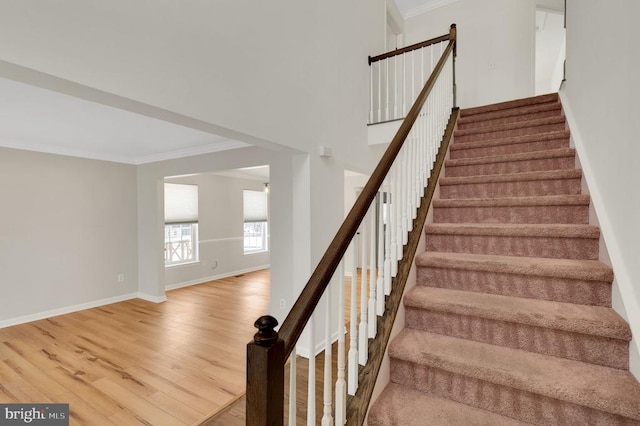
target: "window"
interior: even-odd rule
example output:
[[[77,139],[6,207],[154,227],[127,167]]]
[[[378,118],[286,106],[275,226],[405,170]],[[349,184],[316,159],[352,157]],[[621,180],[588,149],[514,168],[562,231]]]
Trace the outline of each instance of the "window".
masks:
[[[165,266],[171,266],[189,263],[198,262],[198,187],[194,185],[175,184],[165,183],[164,187],[165,195],[165,233],[164,242]]]
[[[179,265],[180,264],[194,262],[198,260],[197,253],[197,224],[165,224],[165,245],[164,249],[165,257],[165,266]]]
[[[243,190],[244,230],[244,253],[247,254],[268,251],[268,209],[267,192],[250,190]]]

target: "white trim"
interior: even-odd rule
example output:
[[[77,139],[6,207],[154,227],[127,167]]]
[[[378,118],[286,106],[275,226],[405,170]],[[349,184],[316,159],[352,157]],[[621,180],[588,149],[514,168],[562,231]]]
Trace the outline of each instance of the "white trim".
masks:
[[[217,142],[207,145],[182,149],[135,158],[133,165],[134,164],[138,165],[162,161],[194,156],[235,149],[251,146],[243,142],[232,140],[224,140],[226,141]]]
[[[7,148],[58,155],[96,160],[134,165],[136,160],[126,157],[99,153],[58,146],[19,141],[9,141],[5,139],[0,139],[0,146]]]
[[[243,240],[245,236],[237,236],[239,237],[234,237],[220,238],[214,239],[200,240],[199,243],[202,244],[207,244],[219,242]]]
[[[188,148],[161,153],[140,157],[134,157],[113,155],[58,146],[26,142],[9,141],[5,139],[0,139],[0,147],[58,155],[133,165],[138,165],[162,161],[182,158],[241,148],[251,146],[242,142],[231,140],[227,140],[220,142],[215,142],[208,145]]]
[[[166,302],[167,298],[166,294],[165,294],[161,296],[155,296],[142,292],[138,292],[137,294],[137,298],[147,301],[155,303],[159,303]]]
[[[585,150],[583,140],[581,136],[569,102],[563,90],[559,94],[568,125],[571,131],[571,136],[583,170],[583,175],[590,193],[592,203],[596,213],[601,230],[615,275],[615,278],[634,339],[629,344],[634,345],[636,353],[640,353],[640,305],[634,290],[634,285],[625,263],[621,261],[622,257],[620,246],[612,225],[597,183],[594,179],[594,175],[590,160]],[[630,369],[636,376],[640,376],[640,365],[633,365],[630,361]]]
[[[240,270],[233,271],[217,275],[206,277],[196,279],[179,283],[166,285],[164,290],[168,291],[186,287],[201,284],[212,281],[242,274],[270,268],[270,264],[266,264]]]
[[[405,19],[413,17],[433,10],[453,3],[459,0],[432,0],[418,7],[408,10],[403,16]]]
[[[26,323],[31,322],[75,312],[111,304],[133,299],[139,297],[139,293],[129,293],[123,295],[102,299],[75,305],[65,307],[22,316],[0,321],[0,328],[3,328]]]

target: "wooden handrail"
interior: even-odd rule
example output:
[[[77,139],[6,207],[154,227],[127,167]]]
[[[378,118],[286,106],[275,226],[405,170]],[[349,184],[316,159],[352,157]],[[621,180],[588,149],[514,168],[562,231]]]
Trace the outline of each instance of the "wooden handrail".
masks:
[[[377,194],[403,145],[446,62],[455,47],[456,41],[456,26],[452,24],[449,35],[442,40],[450,39],[433,71],[401,125],[341,226],[287,316],[278,332],[273,331],[276,321],[271,316],[267,321],[264,316],[255,322],[263,324],[272,323],[272,328],[262,327],[255,340],[247,345],[248,366],[253,368],[247,370],[247,421],[254,415],[249,408],[265,413],[274,407],[265,407],[264,402],[255,400],[259,397],[277,404],[282,398],[284,389],[278,389],[282,380],[282,367],[272,366],[269,360],[284,364],[284,360],[289,356],[304,329],[358,229],[370,206]],[[279,412],[268,416],[269,424],[282,423],[282,407],[280,403]],[[270,342],[259,341],[258,336],[269,335]],[[254,379],[260,389],[250,389],[250,384]],[[254,414],[259,417],[259,413]]]
[[[280,328],[279,334],[285,344],[285,358],[289,355],[302,332],[356,232],[390,169],[439,75],[455,43],[454,37],[448,45],[408,114],[394,137],[351,210],[314,271],[305,287]]]
[[[451,40],[451,33],[440,36],[402,48],[391,51],[375,56],[369,56],[368,61],[369,65],[375,62],[389,58],[422,48],[435,44],[449,40]],[[451,28],[455,28],[455,24],[453,24]]]

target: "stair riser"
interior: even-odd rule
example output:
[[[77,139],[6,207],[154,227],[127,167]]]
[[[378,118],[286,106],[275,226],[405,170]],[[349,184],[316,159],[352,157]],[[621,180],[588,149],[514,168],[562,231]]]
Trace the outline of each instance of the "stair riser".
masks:
[[[497,163],[491,163],[453,166],[448,164],[445,168],[445,177],[458,177],[484,175],[502,174],[526,172],[545,171],[575,168],[575,155],[571,156],[540,159],[535,159],[520,161],[513,161]]]
[[[569,147],[569,139],[562,139],[548,140],[501,145],[466,149],[450,149],[450,159],[460,159],[484,157],[540,151],[555,149],[565,148]]]
[[[553,110],[536,112],[534,113],[497,118],[493,118],[479,121],[474,117],[474,121],[466,121],[462,119],[457,122],[457,130],[465,130],[485,127],[503,124],[510,124],[519,122],[532,120],[560,116],[560,109],[555,109]]]
[[[588,224],[589,216],[588,205],[571,205],[553,206],[520,206],[498,207],[434,207],[434,223],[491,223],[534,224],[550,224],[554,223],[569,224]]]
[[[578,177],[574,179],[556,179],[552,180],[518,181],[475,183],[450,185],[440,185],[440,196],[447,199],[456,198],[482,198],[539,196],[550,195],[577,195],[581,193],[581,181]]]
[[[486,105],[477,107],[468,108],[461,110],[461,117],[468,117],[491,112],[504,111],[511,110],[519,108],[536,106],[554,104],[558,104],[558,99],[557,95],[554,94],[550,95],[546,95],[538,97],[525,99],[521,99],[499,103],[499,104]]]
[[[428,393],[523,421],[538,425],[638,425],[637,421],[587,407],[529,392],[471,377],[453,373],[424,365],[413,364],[406,361],[391,358],[391,381]]]
[[[455,143],[461,143],[476,142],[480,141],[505,138],[522,136],[545,133],[549,132],[565,130],[565,123],[560,123],[556,124],[552,124],[514,129],[502,130],[478,133],[458,135],[460,134],[454,134],[454,139]]]
[[[628,342],[620,340],[529,325],[446,312],[442,312],[406,307],[406,327],[434,333],[517,349],[620,369],[628,369]]]
[[[598,239],[588,238],[539,237],[519,236],[471,235],[461,235],[431,234],[427,231],[426,240],[426,250],[431,251],[461,253],[516,256],[594,260],[598,258]]]
[[[509,296],[597,306],[611,307],[611,284],[603,281],[582,280],[531,275],[520,275],[478,270],[428,267],[417,267],[417,284],[424,286],[485,293]]]

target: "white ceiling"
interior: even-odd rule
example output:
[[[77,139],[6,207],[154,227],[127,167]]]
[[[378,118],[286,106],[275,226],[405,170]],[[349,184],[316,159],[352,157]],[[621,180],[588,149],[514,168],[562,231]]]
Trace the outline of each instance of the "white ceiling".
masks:
[[[0,146],[133,164],[137,164],[243,147],[247,144],[153,118],[85,100],[11,80],[0,78]]]

